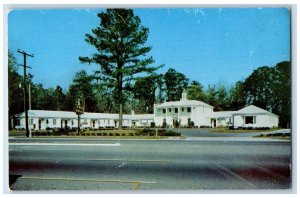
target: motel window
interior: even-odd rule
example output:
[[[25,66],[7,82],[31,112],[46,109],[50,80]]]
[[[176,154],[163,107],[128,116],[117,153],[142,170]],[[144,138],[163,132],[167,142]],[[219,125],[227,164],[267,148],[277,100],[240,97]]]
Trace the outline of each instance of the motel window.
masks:
[[[183,107],[181,111],[184,112],[184,108]]]
[[[187,112],[191,112],[191,107],[188,107],[187,110]]]
[[[175,108],[175,113],[178,113],[178,108]]]
[[[166,113],[166,109],[163,109],[163,113],[165,114]]]
[[[244,120],[245,118],[245,124],[255,124],[256,122],[256,117],[254,116],[245,116]]]
[[[53,119],[53,125],[56,125],[56,119]]]

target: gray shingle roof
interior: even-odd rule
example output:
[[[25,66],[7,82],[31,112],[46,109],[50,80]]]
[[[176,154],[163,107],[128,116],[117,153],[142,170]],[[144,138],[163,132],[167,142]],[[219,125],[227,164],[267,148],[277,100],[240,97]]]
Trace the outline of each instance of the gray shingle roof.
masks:
[[[259,114],[266,114],[278,117],[277,115],[272,113],[268,111],[258,107],[254,105],[251,105],[246,107],[242,109],[241,109],[235,113],[233,114],[246,114],[250,115]]]
[[[155,105],[155,107],[159,108],[174,107],[182,107],[199,106],[204,106],[213,108],[214,107],[210,105],[201,101],[193,100],[179,100],[181,101],[177,101],[163,102],[165,103]]]
[[[58,111],[38,110],[29,110],[28,112],[28,116],[34,118],[32,117],[47,118],[62,118],[73,119],[77,119],[78,115],[74,112],[66,111]],[[104,113],[96,113],[86,112],[80,116],[82,117],[80,118],[87,119],[117,119],[119,118],[119,114]],[[134,115],[128,114],[123,114],[123,119],[138,120],[149,120],[154,119],[154,115],[152,114],[132,114]],[[14,116],[18,117],[25,117],[25,116],[24,112],[16,115]]]

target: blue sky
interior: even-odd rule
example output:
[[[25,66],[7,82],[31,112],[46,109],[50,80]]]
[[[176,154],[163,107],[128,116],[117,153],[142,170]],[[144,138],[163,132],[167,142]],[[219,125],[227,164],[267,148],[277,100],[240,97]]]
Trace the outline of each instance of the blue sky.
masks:
[[[233,85],[236,81],[244,79],[251,74],[254,69],[261,66],[272,66],[281,61],[290,60],[290,11],[285,8],[175,8],[166,9],[150,8],[134,9],[134,13],[140,17],[143,25],[149,28],[150,32],[147,44],[153,47],[150,54],[154,57],[157,65],[166,64],[157,73],[165,73],[170,67],[185,74],[189,79],[198,81],[205,87],[215,84]],[[94,53],[95,49],[84,41],[86,33],[91,33],[91,29],[97,27],[100,22],[96,14],[104,9],[76,9],[42,10],[13,10],[8,17],[8,48],[21,64],[24,58],[17,52],[19,48],[35,55],[34,59],[29,57],[27,63],[33,68],[28,71],[34,75],[34,82],[43,84],[45,88],[60,86],[67,90],[76,72],[85,69],[90,73],[97,70],[100,66],[81,64],[78,59],[79,56],[88,56]]]

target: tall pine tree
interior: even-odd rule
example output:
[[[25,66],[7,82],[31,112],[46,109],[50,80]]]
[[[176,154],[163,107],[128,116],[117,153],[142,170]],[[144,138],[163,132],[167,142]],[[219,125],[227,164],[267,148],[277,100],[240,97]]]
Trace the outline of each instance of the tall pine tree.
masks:
[[[84,63],[94,63],[100,65],[100,73],[103,81],[106,81],[106,85],[112,87],[114,90],[114,96],[115,100],[119,106],[119,129],[122,129],[122,123],[123,105],[126,100],[123,93],[136,75],[145,72],[151,73],[160,67],[153,67],[149,66],[155,61],[152,57],[146,57],[146,54],[151,50],[151,46],[144,46],[147,40],[149,32],[149,29],[141,25],[141,21],[139,17],[134,15],[133,10],[129,9],[107,9],[106,12],[99,13],[98,16],[100,19],[100,26],[92,30],[93,35],[89,34],[86,34],[86,42],[97,48],[97,53],[96,53],[90,57],[79,57],[79,60]]]

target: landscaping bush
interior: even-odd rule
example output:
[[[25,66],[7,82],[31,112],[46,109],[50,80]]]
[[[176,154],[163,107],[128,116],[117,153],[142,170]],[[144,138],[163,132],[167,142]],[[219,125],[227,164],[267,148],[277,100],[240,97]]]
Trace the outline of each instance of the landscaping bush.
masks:
[[[147,128],[143,128],[145,129],[139,130],[136,134],[136,135],[141,136],[154,136],[155,134],[155,130],[153,129]]]
[[[181,136],[181,133],[177,133],[173,131],[171,131],[164,129],[155,129],[145,128],[141,130],[139,130],[136,134],[136,135],[141,136],[154,136],[156,135],[156,131],[157,131],[157,135],[160,136]]]
[[[34,134],[36,136],[46,136],[51,135],[51,132],[45,131],[35,131]],[[33,134],[33,133],[32,132],[32,134]]]
[[[165,122],[163,122],[162,127],[162,128],[166,128],[167,127],[167,123]]]
[[[164,134],[164,136],[181,136],[181,133],[179,133],[172,131],[166,131]]]
[[[151,122],[150,126],[151,128],[155,128],[155,122]]]

